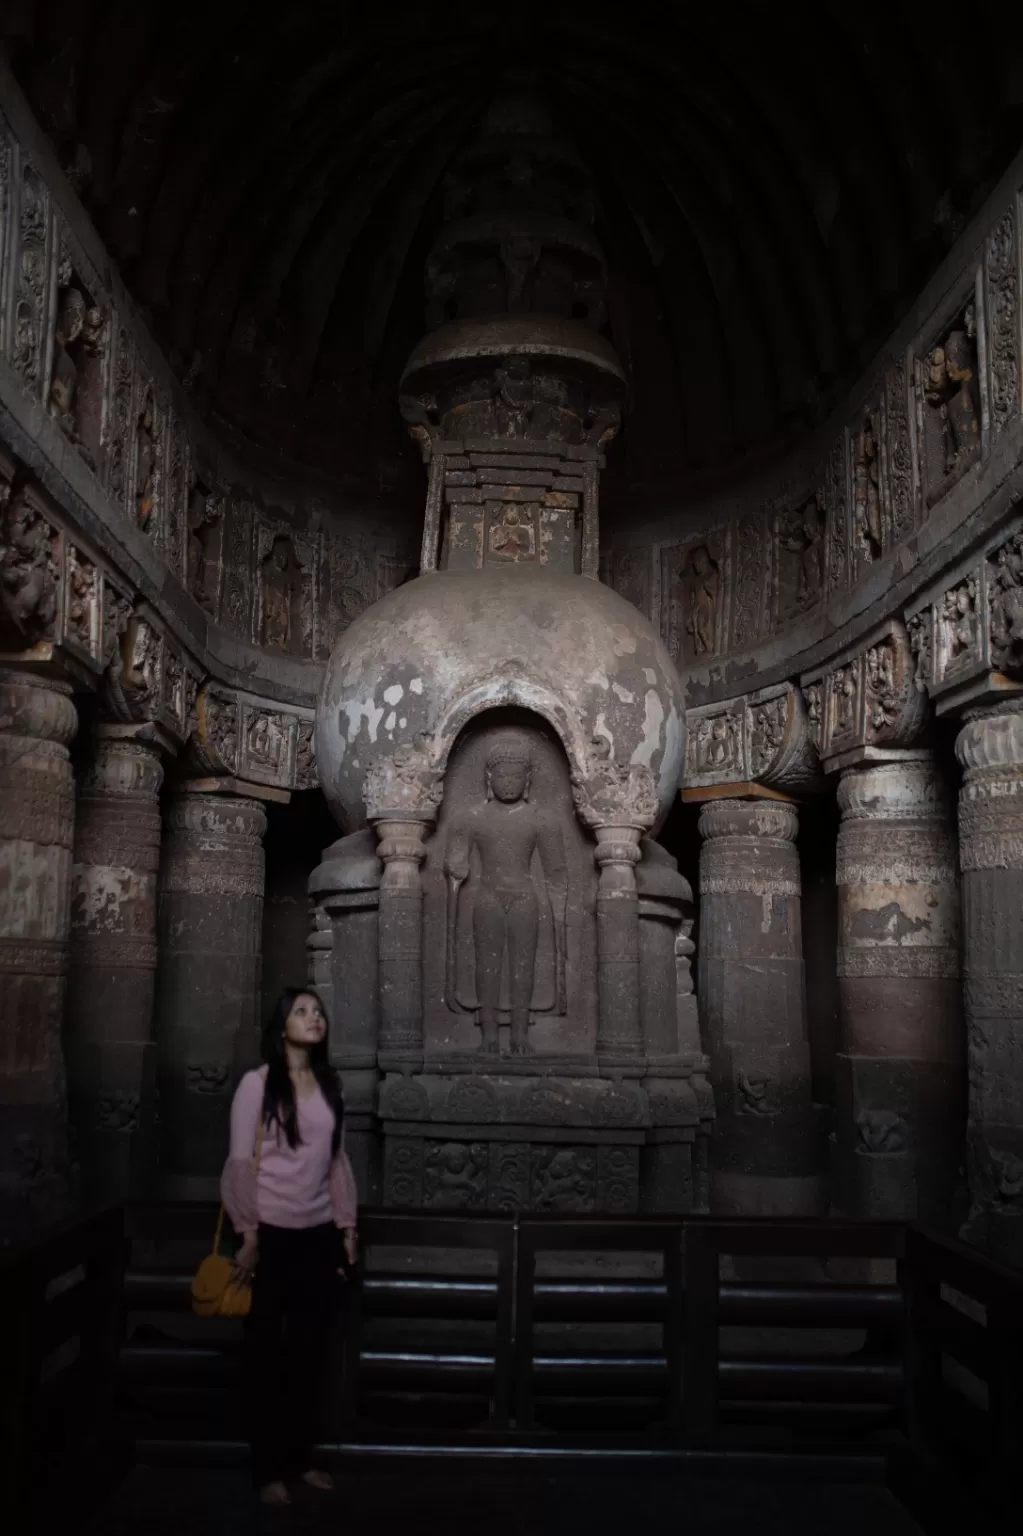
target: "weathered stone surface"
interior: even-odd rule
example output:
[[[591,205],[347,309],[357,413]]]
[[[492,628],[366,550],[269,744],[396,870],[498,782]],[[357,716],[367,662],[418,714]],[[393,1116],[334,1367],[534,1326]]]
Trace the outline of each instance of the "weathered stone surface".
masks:
[[[794,842],[799,823],[794,805],[729,799],[706,804],[701,811],[699,1005],[718,1113],[712,1145],[712,1209],[733,1214],[814,1214],[822,1209],[824,1190],[817,1164],[805,1014],[799,863]]]
[[[158,913],[159,955],[155,1018],[161,1117],[161,1184],[166,1195],[184,1197],[210,1194],[225,1156],[229,1100],[236,1073],[258,1061],[257,1017],[264,880],[263,838],[267,816],[257,800],[184,791],[169,797],[160,865]]]
[[[86,1188],[96,1197],[123,1198],[151,1193],[157,1169],[156,1063],[152,1035],[154,982],[157,959],[156,928],[157,882],[161,835],[159,796],[163,770],[157,748],[117,727],[99,727],[85,772],[79,777],[71,900],[71,960],[65,1027],[70,1109]]]
[[[66,976],[74,811],[74,793],[68,747],[78,725],[69,685],[25,672],[0,669],[0,1219],[8,1233],[57,1215],[69,1194],[65,1077],[61,1035]]]
[[[1023,728],[1023,711],[1012,707],[970,719],[961,731],[955,748],[964,773],[959,812],[964,927],[963,968],[969,1063],[968,1163],[972,1206],[966,1233],[1012,1264],[1023,1264],[1023,961]]]
[[[910,752],[878,765],[845,771],[837,793],[842,814],[836,874],[839,899],[838,967],[840,1010],[836,1124],[837,1186],[832,1195],[838,1208],[852,1215],[914,1219],[946,1225],[953,1220],[965,1108],[965,1047],[959,978],[960,919],[957,862],[947,791],[933,756]]]

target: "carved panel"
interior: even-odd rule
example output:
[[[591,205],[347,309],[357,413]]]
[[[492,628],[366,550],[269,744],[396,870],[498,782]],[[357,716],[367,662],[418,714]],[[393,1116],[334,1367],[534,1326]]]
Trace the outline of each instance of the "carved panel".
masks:
[[[849,529],[848,459],[849,449],[844,430],[834,441],[829,454],[825,477],[825,503],[827,534],[826,557],[828,592],[843,590],[849,583],[850,550]]]
[[[991,663],[1002,671],[1017,674],[1023,673],[1023,533],[1017,532],[988,555],[986,572],[987,616],[987,630]]]
[[[819,731],[820,755],[825,760],[872,746],[908,747],[917,739],[927,716],[927,694],[917,686],[918,653],[913,652],[909,634],[900,621],[892,620],[875,630],[858,649],[840,654],[825,672],[803,678],[803,693],[808,713],[808,727],[812,737]]]
[[[318,620],[319,545],[316,539],[279,521],[271,521],[257,516],[255,524],[255,563],[256,581],[251,638],[258,645],[293,656],[315,657],[319,641]]]
[[[65,614],[64,637],[66,643],[77,648],[92,660],[101,661],[102,647],[99,573],[94,563],[68,542],[66,549],[65,587],[64,610]]]
[[[883,469],[886,499],[889,510],[892,541],[897,543],[912,531],[915,521],[916,496],[914,492],[906,368],[904,360],[899,359],[889,369],[885,378],[883,405],[884,450]]]
[[[426,1142],[423,1164],[423,1201],[423,1207],[485,1209],[488,1203],[489,1148],[486,1143],[442,1142]]]
[[[987,240],[985,256],[985,303],[988,394],[991,428],[999,432],[1018,416],[1020,407],[1020,367],[1019,348],[1020,326],[1018,250],[1015,209],[1008,209]]]
[[[882,466],[882,430],[880,404],[876,404],[861,412],[852,431],[852,481],[853,487],[852,518],[853,540],[851,553],[855,576],[859,578],[867,566],[881,557],[888,543],[885,526]]]
[[[315,788],[319,785],[315,754],[314,720],[299,720],[296,749],[295,774],[295,786],[298,790]]]
[[[954,313],[937,329],[930,347],[914,363],[917,433],[922,498],[925,511],[944,497],[980,456],[982,405],[980,387],[978,316],[973,284],[968,295],[963,297]]]
[[[980,569],[976,568],[963,575],[955,584],[944,591],[937,608],[935,641],[936,655],[935,671],[937,682],[947,682],[976,670],[984,664],[983,643],[985,631],[981,621],[982,581]]]
[[[723,635],[726,583],[724,539],[719,532],[683,545],[664,546],[661,551],[662,635],[672,658],[679,663],[700,662],[720,653],[723,647]]]
[[[793,506],[775,509],[773,530],[774,624],[780,627],[814,609],[822,599],[825,579],[826,531],[826,499],[823,487]],[[762,579],[763,559],[758,550],[757,569]]]
[[[58,642],[60,636],[61,582],[61,536],[44,512],[32,488],[28,487],[11,497],[2,511],[3,538],[0,542],[0,618],[8,646],[21,650],[42,641]]]
[[[533,1210],[565,1213],[590,1211],[596,1208],[597,1192],[597,1148],[555,1146],[532,1146],[531,1151],[530,1184],[530,1206]]]
[[[783,792],[798,793],[817,788],[820,774],[816,749],[802,693],[790,683],[781,683],[721,704],[697,707],[687,712],[687,762],[685,783],[689,788],[756,781]]]
[[[249,781],[287,787],[293,782],[295,769],[294,761],[299,720],[295,716],[271,710],[264,706],[244,703],[242,707],[239,770],[240,777]]]
[[[102,467],[103,427],[107,388],[107,370],[110,348],[110,316],[96,298],[96,288],[83,274],[83,263],[67,229],[59,223],[56,310],[53,328],[53,342],[47,392],[47,410],[90,468],[99,473]]]
[[[151,380],[140,373],[136,382],[130,450],[132,454],[132,516],[137,526],[158,544],[162,543],[163,488],[166,412],[159,401]]]
[[[383,593],[380,589],[381,576],[393,584],[384,590],[391,590],[408,569],[407,563],[392,562],[383,568],[366,540],[342,535],[332,535],[326,541],[326,578],[328,613],[325,649],[329,650],[343,631]],[[315,568],[316,550],[310,541],[298,553],[298,559],[308,567]]]
[[[40,395],[45,387],[48,319],[52,278],[52,228],[48,191],[35,171],[29,164],[23,164],[21,174],[17,257],[14,265],[15,275],[11,361],[14,370],[33,394]]]
[[[221,607],[221,622],[235,633],[249,637],[251,630],[252,616],[253,509],[249,504],[232,499],[227,502],[225,517],[223,564],[223,595]]]
[[[913,679],[914,685],[919,692],[926,692],[934,683],[934,611],[929,607],[907,618],[907,630],[914,663]]]
[[[198,479],[188,490],[187,531],[187,582],[190,593],[210,617],[216,620],[220,617],[225,560],[225,498],[220,494],[212,492]]]
[[[235,775],[239,774],[240,754],[239,734],[241,709],[236,697],[208,684],[200,688],[196,700],[196,729],[190,744],[190,750],[202,768],[209,773]]]
[[[113,498],[126,514],[133,497],[133,473],[134,451],[133,437],[134,367],[134,343],[126,326],[121,324],[116,327],[110,376],[110,398],[106,416],[105,449],[108,488]]]
[[[726,704],[700,707],[687,711],[687,759],[685,781],[688,786],[701,786],[721,782],[735,782],[749,778],[748,751],[744,733],[743,703],[741,699]]]
[[[188,435],[184,422],[172,411],[167,412],[164,436],[165,450],[163,463],[161,537],[164,554],[169,569],[181,580],[185,574],[185,545],[190,493],[190,457]]]
[[[735,554],[735,574],[731,645],[733,649],[750,645],[758,639],[764,627],[765,594],[768,576],[764,531],[764,519],[759,512],[741,520],[736,527]]]

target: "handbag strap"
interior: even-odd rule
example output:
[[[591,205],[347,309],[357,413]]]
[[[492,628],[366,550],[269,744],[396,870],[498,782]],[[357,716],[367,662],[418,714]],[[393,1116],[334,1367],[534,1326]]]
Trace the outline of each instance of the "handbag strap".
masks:
[[[261,1107],[259,1124],[254,1155],[255,1165],[255,1173],[258,1180],[265,1130],[265,1119]],[[222,1201],[219,1207],[213,1246],[213,1255],[219,1254],[225,1210]]]

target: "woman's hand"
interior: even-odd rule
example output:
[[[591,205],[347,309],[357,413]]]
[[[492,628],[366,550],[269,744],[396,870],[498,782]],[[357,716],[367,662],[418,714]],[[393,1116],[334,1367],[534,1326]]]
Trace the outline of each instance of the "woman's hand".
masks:
[[[241,1247],[235,1255],[232,1268],[232,1281],[236,1286],[241,1287],[250,1284],[255,1269],[258,1256],[258,1241],[256,1233],[250,1233],[245,1236]]]
[[[348,1265],[354,1269],[358,1261],[358,1240],[356,1228],[345,1228],[342,1233],[345,1253]],[[339,1268],[338,1272],[342,1277],[347,1278],[344,1268]]]

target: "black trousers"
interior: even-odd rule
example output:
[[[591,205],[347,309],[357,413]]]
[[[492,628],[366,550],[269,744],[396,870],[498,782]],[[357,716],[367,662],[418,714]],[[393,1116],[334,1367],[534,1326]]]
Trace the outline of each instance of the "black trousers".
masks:
[[[332,1223],[298,1230],[260,1224],[251,1309],[245,1323],[244,1402],[256,1485],[292,1480],[312,1466],[312,1449],[321,1431],[328,1363],[339,1358],[339,1350],[331,1347],[338,1337],[348,1283],[337,1271],[345,1266],[341,1233]]]

